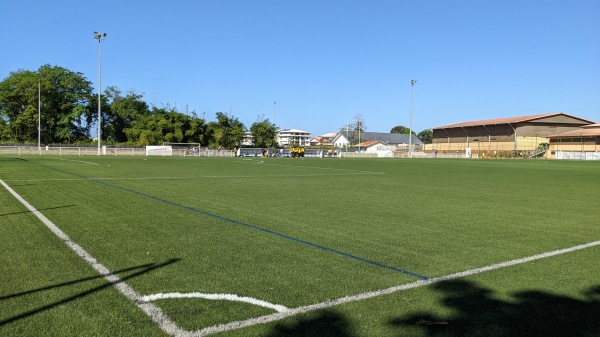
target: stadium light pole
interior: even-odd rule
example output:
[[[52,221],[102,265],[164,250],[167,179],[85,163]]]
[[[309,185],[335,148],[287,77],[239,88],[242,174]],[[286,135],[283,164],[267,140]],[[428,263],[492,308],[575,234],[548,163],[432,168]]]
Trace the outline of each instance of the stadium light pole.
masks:
[[[413,96],[414,86],[417,81],[415,80],[411,80],[411,89],[410,108],[410,115],[409,134],[409,157],[411,158],[413,157],[412,150],[412,120],[413,100]]]
[[[275,109],[276,101],[274,101],[273,104],[273,123],[275,126]]]
[[[39,79],[38,84],[38,151],[41,151],[41,79]]]
[[[100,49],[101,41],[102,43],[108,34],[104,33],[94,32],[94,39],[98,41],[98,120],[97,127],[98,149],[98,156],[102,155],[101,154],[101,125],[102,121],[101,114],[101,64]]]

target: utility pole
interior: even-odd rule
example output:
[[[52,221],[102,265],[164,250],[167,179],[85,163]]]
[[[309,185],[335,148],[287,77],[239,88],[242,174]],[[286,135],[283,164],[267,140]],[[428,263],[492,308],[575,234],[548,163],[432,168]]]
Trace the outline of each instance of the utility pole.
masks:
[[[413,100],[413,96],[414,86],[417,81],[415,80],[411,80],[411,89],[410,108],[410,115],[409,134],[409,157],[411,158],[413,157],[412,140],[412,120]]]

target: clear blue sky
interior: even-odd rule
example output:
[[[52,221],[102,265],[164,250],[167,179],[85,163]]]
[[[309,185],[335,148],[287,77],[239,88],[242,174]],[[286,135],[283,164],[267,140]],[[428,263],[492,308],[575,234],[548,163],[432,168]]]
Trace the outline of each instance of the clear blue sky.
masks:
[[[217,111],[231,113],[248,127],[259,118],[267,118],[281,127],[303,129],[315,135],[337,131],[358,114],[362,115],[369,132],[388,132],[395,125],[410,126],[410,80],[415,79],[412,128],[417,131],[448,124],[472,120],[561,112],[600,122],[600,0],[507,0],[503,1],[393,0],[279,0],[64,1],[18,1],[0,0],[0,79],[19,69],[36,70],[42,65],[60,66],[81,73],[97,86],[97,43],[93,38],[94,30],[109,34],[101,46],[102,86],[116,86],[124,92],[132,89],[143,94],[145,102],[157,106],[176,106],[180,112],[192,111],[212,122]]]

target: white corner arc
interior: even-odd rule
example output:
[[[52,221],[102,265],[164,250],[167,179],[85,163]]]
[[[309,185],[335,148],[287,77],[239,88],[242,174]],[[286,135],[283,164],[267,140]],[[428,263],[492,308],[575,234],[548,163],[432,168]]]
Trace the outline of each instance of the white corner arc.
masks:
[[[239,302],[243,302],[267,308],[280,312],[285,312],[290,309],[282,305],[276,304],[250,297],[239,296],[234,294],[211,294],[195,292],[191,293],[180,293],[174,292],[172,293],[161,293],[146,295],[141,297],[140,300],[147,302],[158,300],[169,299],[200,298],[210,300],[222,300]]]

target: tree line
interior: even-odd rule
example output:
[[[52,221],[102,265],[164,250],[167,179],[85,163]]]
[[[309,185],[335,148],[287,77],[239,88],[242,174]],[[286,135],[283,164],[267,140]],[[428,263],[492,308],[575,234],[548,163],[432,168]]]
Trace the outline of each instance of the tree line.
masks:
[[[43,65],[37,71],[19,70],[11,73],[0,84],[0,143],[38,143],[38,121],[40,125],[40,142],[44,144],[88,144],[96,142],[92,133],[98,126],[98,95],[93,92],[92,83],[81,73],[71,71],[63,67]],[[204,146],[231,148],[240,146],[247,127],[238,119],[223,112],[216,112],[216,121],[207,122],[204,118],[200,118],[195,112],[183,113],[170,106],[158,107],[154,106],[150,107],[143,99],[143,95],[132,91],[124,93],[116,87],[110,86],[105,89],[100,98],[101,116],[101,135],[103,144],[140,146],[162,144],[163,142],[182,143],[199,143]],[[267,119],[256,121],[250,128],[257,146],[265,147],[274,145],[276,127]]]
[[[81,73],[57,66],[43,65],[37,71],[21,70],[10,73],[0,84],[0,143],[34,144],[38,143],[38,121],[40,126],[39,136],[41,144],[90,144],[96,142],[92,133],[98,126],[98,95],[94,93],[92,83]],[[131,145],[140,146],[161,144],[165,142],[180,143],[199,143],[203,146],[230,148],[240,147],[246,130],[252,133],[255,147],[276,147],[276,126],[267,119],[259,118],[248,129],[238,118],[223,112],[215,112],[216,121],[207,122],[204,118],[200,118],[195,111],[183,113],[171,106],[151,107],[143,99],[143,95],[132,90],[124,93],[116,87],[110,86],[103,91],[100,99],[102,143],[110,145]]]

